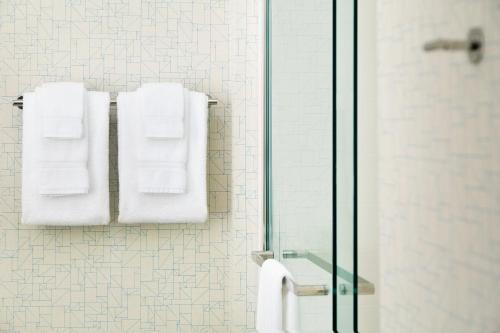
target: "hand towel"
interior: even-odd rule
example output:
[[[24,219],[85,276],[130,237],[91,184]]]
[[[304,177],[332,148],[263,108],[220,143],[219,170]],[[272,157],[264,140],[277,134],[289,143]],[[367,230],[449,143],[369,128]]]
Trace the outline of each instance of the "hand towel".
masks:
[[[22,184],[22,224],[54,225],[101,225],[109,223],[108,149],[109,133],[109,94],[102,92],[88,92],[88,157],[89,189],[88,193],[79,195],[51,196],[40,195],[41,178],[39,160],[40,152],[44,143],[42,141],[43,135],[40,123],[42,115],[37,106],[35,93],[28,93],[24,95],[23,122],[23,137]]]
[[[258,332],[263,333],[300,332],[298,317],[298,300],[293,291],[293,277],[289,271],[278,261],[273,259],[269,259],[264,261],[260,271],[259,278],[256,321],[256,328]]]
[[[53,83],[46,83],[36,90],[38,97],[37,107],[43,115],[42,123],[43,125],[43,136],[49,138],[81,138],[83,134],[83,122],[86,105],[86,90],[83,83],[69,82],[55,82]]]
[[[141,112],[142,116],[141,118],[144,135],[149,138],[182,138],[184,135],[184,89],[182,85],[177,83],[147,83],[137,90],[142,105]]]
[[[179,194],[152,194],[138,192],[138,175],[139,161],[138,146],[141,139],[141,129],[136,125],[141,114],[137,111],[140,106],[136,92],[120,93],[117,100],[118,104],[118,140],[119,156],[118,160],[119,166],[119,212],[118,223],[181,223],[185,222],[198,223],[205,222],[207,218],[206,165],[208,100],[205,94],[194,92],[189,92],[189,109],[185,110],[189,130],[186,136],[188,144],[187,152],[187,180],[185,193]]]
[[[139,162],[138,173],[138,191],[144,193],[184,193],[186,189],[187,172],[186,167],[188,151],[188,134],[184,137],[163,139],[147,137],[144,127],[138,138],[138,158]],[[190,94],[188,90],[184,89],[183,96],[184,100],[183,104],[185,108],[189,109],[190,105]],[[181,125],[185,128],[184,133],[189,133],[189,116],[187,113],[185,119]]]
[[[47,117],[46,108],[49,103],[48,99],[51,94],[46,94],[47,90],[52,92],[59,91],[60,96],[65,94],[64,85],[72,85],[72,83],[62,83],[60,89],[55,88],[60,84],[54,83],[52,84],[46,84],[35,90],[37,117],[41,115],[43,119],[43,126],[42,133],[39,137],[39,148],[35,152],[40,170],[39,194],[44,195],[71,195],[88,193],[89,187],[89,181],[87,165],[88,153],[87,112],[84,111],[79,122],[79,137],[46,137],[47,130],[46,123]],[[58,119],[56,122],[49,121],[52,125],[57,124],[65,128],[69,135],[70,129],[76,130],[70,120],[69,126],[65,126],[65,120],[61,124]],[[60,110],[60,119],[65,117],[65,110],[70,114],[70,119],[75,119],[71,117],[72,110],[68,109]],[[88,99],[86,90],[81,104]],[[55,99],[60,98],[56,93],[50,97]],[[57,131],[57,128],[50,128]],[[67,98],[70,103],[71,98]]]

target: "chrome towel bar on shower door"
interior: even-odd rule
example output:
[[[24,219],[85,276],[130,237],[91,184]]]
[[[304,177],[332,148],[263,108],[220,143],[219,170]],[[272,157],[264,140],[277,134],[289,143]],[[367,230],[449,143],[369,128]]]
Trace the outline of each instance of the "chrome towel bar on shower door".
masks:
[[[17,107],[20,109],[24,108],[23,107],[23,96],[19,96],[17,99],[12,101],[13,106]],[[210,97],[209,96],[208,102],[208,106],[217,105],[219,100],[213,99]],[[116,100],[111,100],[110,105],[111,106],[116,106]]]
[[[295,295],[300,296],[324,296],[329,294],[329,290],[328,286],[324,285],[304,285],[298,284],[294,281],[289,281],[293,286],[293,291]],[[252,258],[260,267],[266,259],[270,259],[274,258],[274,253],[271,251],[252,251]]]
[[[331,274],[333,274],[333,269],[332,265],[320,257],[308,251],[301,252],[293,250],[283,250],[282,255],[284,259],[302,258],[307,260]],[[336,266],[336,275],[346,283],[339,283],[338,288],[339,295],[347,295],[353,293],[353,285],[354,277],[351,273],[339,266]],[[375,285],[369,281],[358,275],[357,280],[357,295],[375,295]]]

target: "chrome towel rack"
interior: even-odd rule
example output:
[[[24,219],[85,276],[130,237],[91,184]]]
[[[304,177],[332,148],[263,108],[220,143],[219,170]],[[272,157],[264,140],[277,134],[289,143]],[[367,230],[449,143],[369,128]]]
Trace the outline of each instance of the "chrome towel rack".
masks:
[[[354,290],[353,285],[353,275],[337,265],[336,274],[342,279],[348,283],[339,283],[337,292],[341,295],[349,295],[355,293],[358,295],[375,295],[375,285],[369,281],[358,275],[357,290]],[[283,258],[288,259],[301,258],[306,259],[329,273],[333,274],[333,268],[331,264],[311,253],[307,252],[300,252],[292,250],[283,250]],[[301,285],[291,281],[294,288],[294,293],[298,296],[323,296],[328,295],[330,291],[328,286],[324,285]],[[274,258],[274,251],[252,251],[252,258],[254,262],[261,266],[265,260]]]
[[[20,109],[23,109],[23,96],[21,95],[16,99],[12,101],[12,105]],[[208,107],[219,104],[217,99],[214,99],[209,96],[208,103]],[[110,106],[115,107],[117,104],[116,100],[111,100],[110,105]]]
[[[328,286],[324,285],[304,285],[298,284],[294,281],[289,281],[293,286],[293,291],[295,295],[300,296],[324,296],[329,294],[329,290]],[[265,260],[274,258],[274,253],[271,251],[252,251],[252,259],[261,267]]]
[[[313,253],[307,251],[301,252],[293,250],[283,250],[282,255],[284,259],[302,258],[307,260],[331,274],[333,274],[334,270],[332,264],[321,258]],[[340,295],[354,294],[353,285],[354,276],[351,273],[339,266],[336,266],[336,272],[337,276],[347,283],[338,283],[338,291]],[[375,286],[373,283],[358,275],[357,280],[357,288],[356,295],[375,295]]]

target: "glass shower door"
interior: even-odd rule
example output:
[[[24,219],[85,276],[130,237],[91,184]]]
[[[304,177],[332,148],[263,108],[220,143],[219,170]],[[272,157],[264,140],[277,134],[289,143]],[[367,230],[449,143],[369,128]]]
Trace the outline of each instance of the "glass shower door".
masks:
[[[267,249],[290,270],[299,285],[325,285],[329,291],[327,295],[299,297],[301,332],[354,332],[356,328],[356,282],[355,175],[355,171],[354,34],[354,9],[352,0],[335,1],[327,0],[267,0],[267,39],[266,162],[266,187]]]
[[[355,9],[356,1],[350,0],[338,0],[336,4],[336,124],[336,234],[336,257],[337,273],[334,279],[336,284],[336,320],[338,332],[357,332],[357,286],[357,269],[356,190],[356,94],[355,23]]]

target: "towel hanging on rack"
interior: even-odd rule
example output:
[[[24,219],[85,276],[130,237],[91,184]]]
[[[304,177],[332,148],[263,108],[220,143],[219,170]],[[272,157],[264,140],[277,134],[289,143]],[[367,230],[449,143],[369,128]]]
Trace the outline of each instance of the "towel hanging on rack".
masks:
[[[186,114],[186,121],[188,128],[186,137],[187,143],[186,170],[187,175],[185,193],[157,193],[145,193],[140,191],[139,163],[138,159],[141,155],[140,151],[146,149],[142,142],[146,139],[141,132],[141,126],[136,126],[140,121],[140,103],[136,92],[127,92],[119,94],[118,101],[118,157],[120,185],[119,194],[120,213],[118,219],[118,223],[202,223],[206,221],[208,212],[207,207],[206,178],[207,117],[208,118],[207,98],[205,94],[197,92],[189,92],[189,108],[185,110]],[[174,150],[170,149],[161,152],[163,160]],[[155,139],[156,143],[162,147],[156,147],[158,155],[165,143]],[[182,151],[176,146],[177,153]]]
[[[78,225],[99,225],[108,224],[110,219],[109,204],[108,162],[109,120],[109,94],[104,92],[88,92],[88,161],[84,164],[88,166],[89,184],[89,192],[73,195],[61,195],[60,191],[55,196],[41,195],[40,189],[46,180],[42,180],[39,163],[40,159],[41,147],[47,139],[42,136],[41,119],[43,115],[37,104],[35,93],[28,93],[26,99],[26,109],[23,115],[22,204],[22,223],[25,224],[73,226]]]

